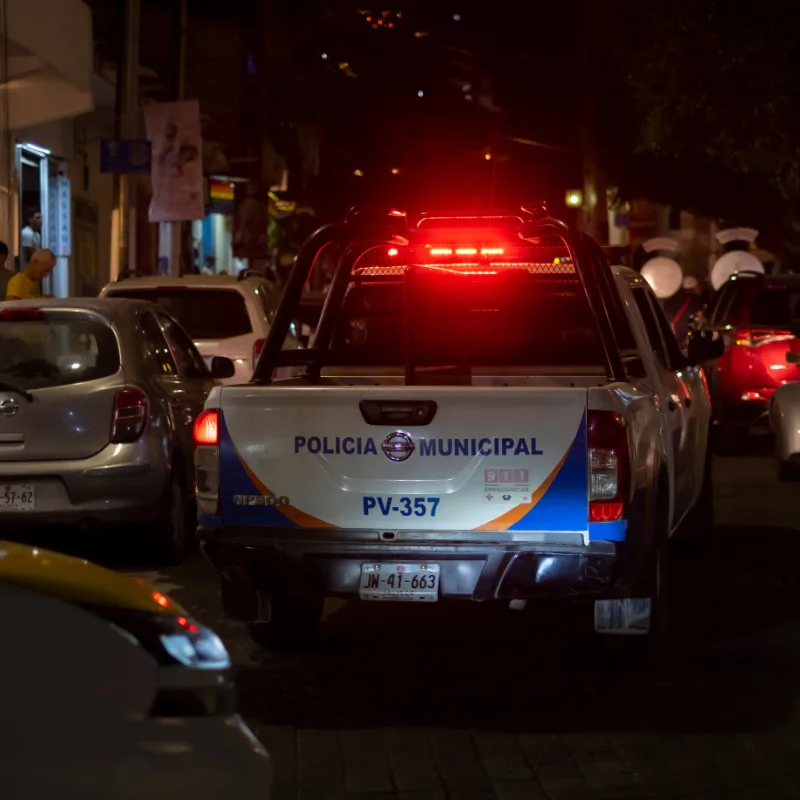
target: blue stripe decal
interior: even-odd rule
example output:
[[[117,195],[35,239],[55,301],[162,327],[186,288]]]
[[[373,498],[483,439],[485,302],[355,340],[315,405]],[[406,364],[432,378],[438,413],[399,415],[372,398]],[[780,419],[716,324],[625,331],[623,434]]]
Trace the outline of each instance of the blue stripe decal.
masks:
[[[587,434],[586,415],[584,414],[562,467],[545,494],[534,507],[507,529],[513,531],[586,531],[588,516],[588,488]]]
[[[221,527],[222,523],[222,519],[218,516],[206,515],[198,515],[198,525],[200,526],[212,528]]]
[[[609,541],[622,542],[626,540],[627,524],[627,520],[621,520],[619,521],[589,523],[588,529],[589,541]]]
[[[233,501],[234,495],[261,495],[261,489],[256,487],[240,461],[224,419],[224,415],[220,413],[220,457],[219,461],[220,477],[220,505],[222,516],[226,525],[233,525],[290,528],[297,528],[297,524],[285,516],[274,506],[253,506],[235,505]]]

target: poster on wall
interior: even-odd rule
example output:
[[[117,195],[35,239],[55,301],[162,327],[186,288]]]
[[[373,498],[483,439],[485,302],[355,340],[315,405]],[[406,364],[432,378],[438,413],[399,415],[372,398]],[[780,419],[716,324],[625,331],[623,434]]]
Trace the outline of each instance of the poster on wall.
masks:
[[[154,222],[177,222],[201,219],[205,216],[201,129],[199,101],[182,101],[180,102],[151,104],[145,107],[145,121],[147,135],[152,147],[152,198],[149,211],[149,221]]]

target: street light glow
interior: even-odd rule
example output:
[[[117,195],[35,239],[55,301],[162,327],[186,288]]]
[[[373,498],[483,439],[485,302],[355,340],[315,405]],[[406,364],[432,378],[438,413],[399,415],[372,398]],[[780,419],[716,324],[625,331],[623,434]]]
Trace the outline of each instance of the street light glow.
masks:
[[[569,190],[565,196],[565,202],[568,207],[575,208],[579,207],[583,205],[583,193],[579,190]]]

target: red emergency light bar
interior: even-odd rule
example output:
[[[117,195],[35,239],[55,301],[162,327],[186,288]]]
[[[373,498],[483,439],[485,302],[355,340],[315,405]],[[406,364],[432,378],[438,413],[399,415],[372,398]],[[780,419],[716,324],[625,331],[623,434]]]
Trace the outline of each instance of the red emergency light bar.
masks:
[[[415,265],[426,270],[447,272],[455,274],[470,275],[495,275],[501,272],[514,270],[525,271],[531,274],[575,276],[574,266],[570,263],[541,262],[527,261],[502,261],[482,260],[460,261],[443,261],[436,263],[419,263]],[[409,268],[407,262],[389,265],[371,265],[357,266],[353,271],[352,275],[363,277],[396,276],[402,275]]]

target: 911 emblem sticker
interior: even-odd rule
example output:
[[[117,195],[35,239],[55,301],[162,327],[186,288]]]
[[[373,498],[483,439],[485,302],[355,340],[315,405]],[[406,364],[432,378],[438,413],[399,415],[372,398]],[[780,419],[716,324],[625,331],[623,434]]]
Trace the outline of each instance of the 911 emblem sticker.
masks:
[[[233,495],[233,504],[236,506],[286,506],[290,505],[290,500],[287,496],[265,495]]]
[[[528,469],[514,468],[489,468],[484,470],[484,485],[485,499],[490,502],[522,503],[529,502],[530,491],[530,477]]]

